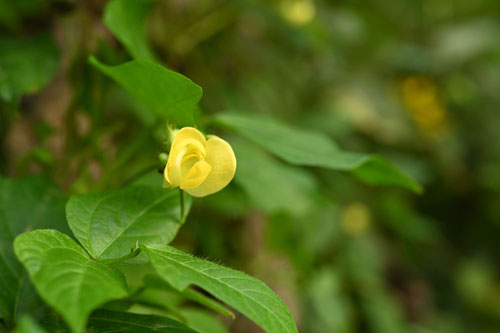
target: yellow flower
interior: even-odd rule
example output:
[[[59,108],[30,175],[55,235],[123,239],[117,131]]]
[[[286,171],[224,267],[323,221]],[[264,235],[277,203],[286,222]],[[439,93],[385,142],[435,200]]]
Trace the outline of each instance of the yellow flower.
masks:
[[[225,187],[233,178],[236,170],[236,159],[233,151],[229,143],[219,137],[213,136],[209,136],[207,140],[201,132],[192,127],[184,127],[175,134],[172,144],[168,160],[164,172],[164,185],[171,188],[178,187],[195,197],[202,197],[219,191]]]

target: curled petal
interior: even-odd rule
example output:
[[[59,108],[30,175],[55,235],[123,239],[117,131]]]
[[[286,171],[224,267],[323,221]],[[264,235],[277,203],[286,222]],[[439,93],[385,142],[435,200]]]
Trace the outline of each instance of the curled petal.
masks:
[[[186,189],[186,192],[195,197],[202,197],[216,192],[224,188],[233,178],[236,170],[236,159],[233,151],[229,143],[218,137],[214,136],[206,141],[206,155],[205,160],[212,168],[205,180],[197,187]]]
[[[204,182],[210,173],[212,169],[211,165],[204,161],[197,161],[184,177],[180,180],[180,188],[184,190],[195,188]]]
[[[202,158],[205,156],[206,152],[205,146],[206,140],[202,133],[193,127],[185,127],[177,132],[172,143],[169,158],[164,173],[164,177],[167,184],[171,187],[179,186],[182,178],[182,172],[181,167],[184,156],[194,154]]]

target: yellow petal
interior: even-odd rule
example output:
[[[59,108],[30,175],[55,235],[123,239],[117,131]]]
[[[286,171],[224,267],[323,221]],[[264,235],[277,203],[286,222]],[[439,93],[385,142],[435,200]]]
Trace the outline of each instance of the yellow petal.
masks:
[[[206,140],[202,133],[193,127],[185,127],[178,131],[174,138],[164,174],[166,180],[171,187],[179,186],[182,178],[181,167],[184,156],[188,154],[196,154],[203,158],[206,153],[205,146]]]
[[[180,189],[189,189],[194,188],[198,186],[204,182],[210,173],[212,169],[211,165],[204,161],[197,161],[185,176],[181,179],[180,184]]]
[[[169,187],[171,187],[171,183],[168,175],[168,169],[169,168],[165,167],[164,172],[164,177],[163,186],[164,188]]]
[[[173,147],[176,143],[181,142],[187,139],[194,139],[204,143],[206,142],[206,140],[203,134],[197,129],[193,127],[184,127],[178,131],[174,138],[173,143],[172,141],[172,145]]]
[[[203,183],[197,187],[189,189],[186,189],[186,192],[195,197],[202,197],[219,191],[227,185],[233,179],[236,169],[236,159],[233,151],[229,143],[218,137],[212,136],[206,143],[206,154],[205,161],[211,165],[212,169]]]

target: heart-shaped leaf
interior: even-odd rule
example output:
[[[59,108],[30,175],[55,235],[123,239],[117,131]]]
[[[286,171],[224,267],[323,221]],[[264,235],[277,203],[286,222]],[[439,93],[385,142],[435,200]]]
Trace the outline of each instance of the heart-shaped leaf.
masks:
[[[275,332],[284,333],[297,331],[293,316],[280,298],[266,285],[261,281],[236,270],[230,269],[202,259],[196,258],[172,247],[163,245],[140,246],[147,254],[152,264],[162,278],[177,290],[182,291],[192,284],[199,286],[251,319],[267,332]]]
[[[77,238],[94,259],[114,259],[122,257],[128,253],[138,242],[145,245],[156,243],[167,244],[172,241],[181,225],[180,215],[180,196],[179,191],[147,186],[131,186],[121,189],[98,194],[91,194],[75,195],[71,197],[66,206],[67,219],[70,227]]]
[[[42,299],[57,310],[63,316],[74,333],[80,333],[84,328],[88,317],[93,310],[108,301],[128,296],[126,281],[122,273],[107,265],[92,260],[84,250],[70,237],[55,230],[37,230],[19,235],[15,240],[14,245],[15,254],[28,271],[31,279]]]

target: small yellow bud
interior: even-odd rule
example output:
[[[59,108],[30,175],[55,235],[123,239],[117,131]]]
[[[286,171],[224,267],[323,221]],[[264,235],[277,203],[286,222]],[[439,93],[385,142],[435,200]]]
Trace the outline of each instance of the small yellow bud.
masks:
[[[179,187],[191,195],[197,197],[202,197],[219,191],[225,187],[233,179],[236,169],[236,159],[233,151],[230,145],[224,140],[216,136],[209,136],[208,141],[201,132],[192,127],[185,127],[176,132],[173,138],[167,163],[164,172],[164,186],[172,188]]]

